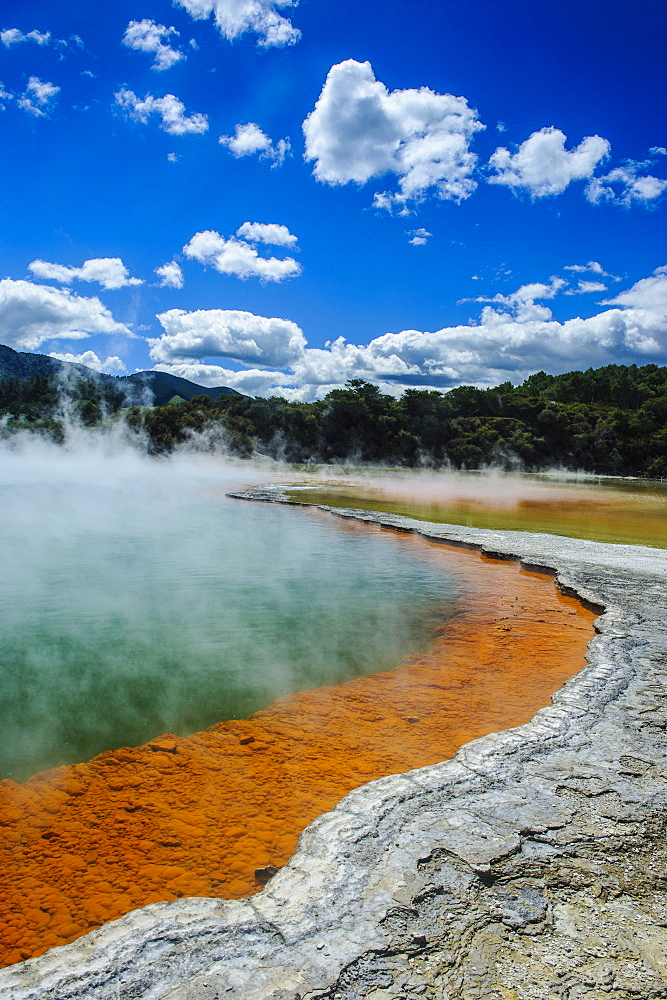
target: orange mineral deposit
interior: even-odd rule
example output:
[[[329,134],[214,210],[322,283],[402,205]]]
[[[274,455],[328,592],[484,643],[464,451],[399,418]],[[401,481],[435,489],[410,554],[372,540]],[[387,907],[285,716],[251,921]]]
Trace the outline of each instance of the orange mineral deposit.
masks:
[[[288,695],[246,720],[223,722],[183,739],[165,734],[145,746],[107,751],[89,762],[39,773],[23,784],[0,782],[0,828],[3,834],[0,867],[0,961],[6,965],[40,954],[147,903],[187,896],[243,897],[258,891],[267,875],[254,876],[257,869],[283,866],[294,852],[300,831],[354,788],[372,779],[451,758],[462,744],[482,735],[528,721],[562,683],[581,668],[596,614],[558,592],[552,576],[523,570],[517,562],[487,560],[475,552],[430,543],[411,535],[401,541],[424,559],[446,560],[447,570],[459,576],[465,593],[453,615],[436,633],[427,652],[403,662],[393,671],[364,676],[341,685]]]

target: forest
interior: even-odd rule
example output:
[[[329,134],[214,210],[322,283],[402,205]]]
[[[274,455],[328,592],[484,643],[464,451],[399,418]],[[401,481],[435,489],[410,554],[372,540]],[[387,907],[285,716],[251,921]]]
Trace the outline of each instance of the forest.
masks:
[[[552,467],[602,474],[661,478],[667,476],[667,368],[649,364],[642,367],[615,365],[552,376],[540,371],[515,387],[510,381],[486,390],[464,385],[445,392],[408,389],[398,398],[381,392],[376,386],[357,378],[315,402],[290,402],[281,397],[256,398],[230,393],[212,399],[207,390],[187,401],[177,397],[158,407],[128,405],[121,391],[92,377],[69,380],[63,400],[63,382],[54,375],[0,379],[0,432],[4,437],[22,429],[43,433],[55,440],[64,440],[68,420],[90,427],[121,419],[144,440],[151,454],[163,455],[183,446],[207,450],[216,448],[245,458],[257,453],[291,463],[349,463],[415,467],[474,469],[490,466],[531,471]]]

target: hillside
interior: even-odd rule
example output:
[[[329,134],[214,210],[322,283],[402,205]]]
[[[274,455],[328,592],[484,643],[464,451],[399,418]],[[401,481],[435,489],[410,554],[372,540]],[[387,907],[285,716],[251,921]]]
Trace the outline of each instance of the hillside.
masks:
[[[206,388],[168,374],[148,371],[122,377],[100,375],[76,364],[67,366],[41,356],[0,349],[0,417],[3,434],[25,429],[43,432],[60,441],[71,416],[90,427],[116,413],[141,435],[152,454],[164,454],[198,439],[205,448],[219,447],[243,457],[259,454],[293,463],[352,463],[436,468],[477,469],[487,466],[534,471],[554,467],[599,474],[667,478],[667,367],[614,365],[553,376],[538,371],[517,387],[508,382],[486,389],[462,385],[445,392],[408,389],[399,398],[381,393],[377,386],[357,379],[313,402],[290,402],[281,397],[251,398],[226,387]],[[63,412],[63,398],[69,399],[67,417]]]
[[[521,468],[532,471],[556,467],[601,474],[667,478],[667,368],[655,365],[637,366],[614,365],[552,376],[539,371],[517,387],[508,382],[485,390],[463,385],[446,392],[409,389],[398,398],[381,393],[377,387],[358,379],[314,402],[289,402],[277,396],[269,399],[222,395],[217,401],[201,400],[140,411],[128,410],[128,420],[147,434],[155,452],[168,452],[185,440],[191,431],[223,430],[226,444],[242,456],[255,452],[290,462],[325,462],[476,469],[490,465],[507,469]]]
[[[212,401],[225,394],[241,395],[235,390],[227,386],[204,387],[185,379],[164,372],[144,371],[125,376],[114,376],[97,372],[83,365],[60,361],[44,355],[16,351],[4,345],[0,345],[0,380],[11,379],[25,380],[43,376],[71,376],[98,381],[102,385],[123,395],[128,406],[132,402],[156,406],[164,405],[176,395],[187,402],[198,395],[207,395]]]

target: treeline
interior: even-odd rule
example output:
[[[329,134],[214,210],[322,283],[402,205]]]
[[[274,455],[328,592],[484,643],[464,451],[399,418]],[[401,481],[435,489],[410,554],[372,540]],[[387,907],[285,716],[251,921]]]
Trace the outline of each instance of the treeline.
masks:
[[[667,477],[667,368],[611,365],[604,368],[553,376],[538,372],[516,388],[509,382],[485,391],[465,385],[445,393],[409,389],[398,399],[381,393],[375,385],[355,379],[315,403],[289,402],[281,398],[222,397],[214,402],[200,396],[187,403],[174,403],[150,410],[129,410],[128,420],[146,432],[155,452],[167,452],[193,436],[224,429],[230,449],[243,456],[257,452],[289,462],[362,463],[475,469],[489,464],[533,470],[552,465],[604,474]]]
[[[556,466],[602,474],[633,475],[655,478],[667,476],[667,368],[655,366],[613,366],[552,376],[539,371],[517,387],[508,382],[487,390],[462,385],[445,393],[409,389],[398,399],[380,392],[375,385],[355,379],[315,403],[289,402],[278,396],[267,399],[225,394],[214,401],[205,395],[152,408],[132,407],[122,410],[122,418],[144,435],[151,453],[164,454],[188,442],[199,448],[216,447],[220,443],[241,457],[259,453],[289,462],[359,463],[475,469],[487,465],[533,470]],[[118,410],[120,405],[90,393],[77,401],[85,420],[93,423]],[[8,392],[0,382],[0,413],[6,412]]]
[[[60,374],[42,374],[30,378],[10,377],[0,379],[0,423],[6,434],[23,430],[44,433],[57,442],[64,440],[65,428],[68,422],[86,426],[95,426],[120,410],[124,400],[124,394],[94,377],[74,377],[65,381]]]

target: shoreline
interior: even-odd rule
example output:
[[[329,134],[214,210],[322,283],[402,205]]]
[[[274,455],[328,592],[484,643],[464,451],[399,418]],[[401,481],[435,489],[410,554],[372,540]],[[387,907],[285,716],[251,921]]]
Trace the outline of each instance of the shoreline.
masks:
[[[482,736],[526,723],[585,662],[586,647],[594,634],[595,613],[557,590],[552,574],[525,571],[518,563],[484,558],[478,551],[431,544],[418,535],[332,519],[318,510],[283,511],[294,527],[304,520],[328,521],[329,535],[348,536],[356,547],[372,536],[406,558],[440,570],[458,595],[455,603],[427,608],[429,637],[422,649],[380,669],[328,685],[292,692],[243,719],[222,721],[179,738],[166,731],[141,746],[112,748],[86,762],[38,773],[23,784],[0,782],[0,966],[35,958],[147,904],[189,897],[236,899],[254,895],[267,882],[255,872],[283,867],[296,850],[298,838],[308,824],[334,807],[349,791],[371,781],[451,759],[462,745]]]
[[[663,621],[667,559],[664,550],[581,541],[564,537],[441,525],[341,508],[318,507],[342,517],[418,533],[431,540],[463,545],[554,572],[561,590],[605,610],[589,649],[589,665],[563,686],[529,723],[467,743],[452,760],[362,785],[306,829],[293,858],[260,894],[241,902],[194,898],[149,905],[45,955],[0,972],[0,985],[11,1000],[140,997],[144,1000],[224,997],[254,1000],[311,996],[351,998],[375,991],[378,1000],[404,996],[542,998],[547,984],[571,989],[562,995],[657,997],[667,985],[666,902],[653,855],[660,845],[657,832],[667,813],[664,737],[667,719],[664,685],[667,638]],[[233,495],[241,499],[286,502],[278,487]]]

